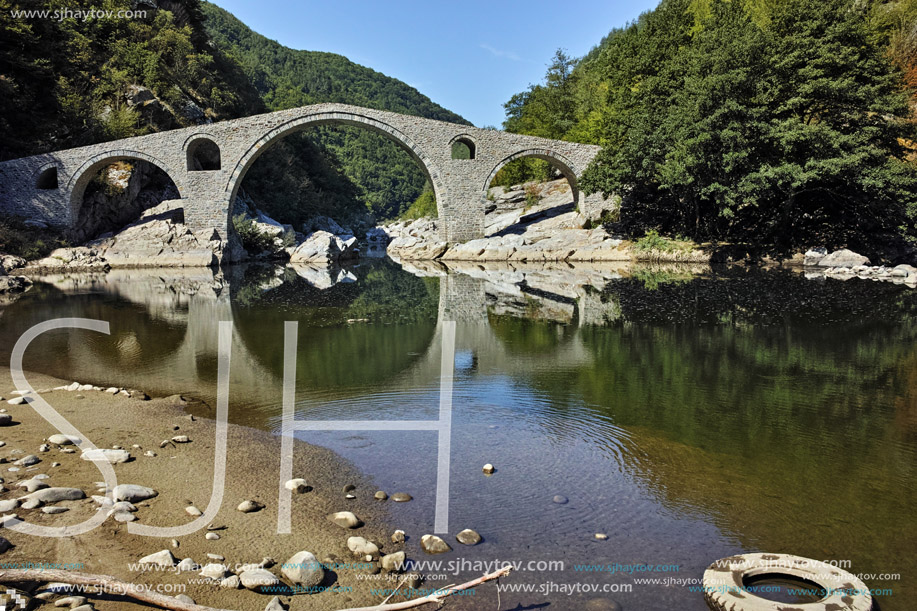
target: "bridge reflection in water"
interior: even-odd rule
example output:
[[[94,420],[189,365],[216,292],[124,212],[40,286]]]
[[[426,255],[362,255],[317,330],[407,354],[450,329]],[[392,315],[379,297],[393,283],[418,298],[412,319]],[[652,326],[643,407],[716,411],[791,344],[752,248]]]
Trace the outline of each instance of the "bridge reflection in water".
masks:
[[[910,290],[878,283],[810,282],[795,274],[747,270],[645,269],[547,264],[541,266],[402,264],[379,260],[344,269],[237,267],[222,271],[113,271],[106,275],[44,278],[17,302],[0,310],[0,345],[7,351],[24,328],[54,317],[76,316],[109,320],[112,336],[62,332],[40,339],[26,358],[27,368],[83,382],[139,387],[161,394],[188,393],[211,401],[216,382],[217,321],[233,320],[230,420],[275,431],[280,430],[284,320],[299,320],[296,419],[429,420],[438,416],[444,320],[456,320],[455,405],[452,455],[452,531],[474,526],[490,544],[461,550],[466,558],[552,558],[587,564],[639,561],[679,564],[683,575],[699,574],[711,560],[751,549],[775,549],[816,558],[850,558],[856,572],[914,572],[917,525],[907,517],[917,500],[917,410],[917,298]],[[437,449],[434,433],[307,432],[304,438],[332,448],[370,473],[381,489],[410,491],[416,500],[391,510],[401,528],[432,529]],[[676,608],[703,611],[705,604],[683,588],[635,588],[624,608]],[[901,581],[882,609],[905,609],[914,587]],[[609,532],[612,544],[602,546],[591,539],[594,532]],[[498,465],[495,478],[481,477],[483,462]],[[556,493],[571,499],[565,506],[550,501]],[[544,580],[545,575],[519,575],[520,581]]]

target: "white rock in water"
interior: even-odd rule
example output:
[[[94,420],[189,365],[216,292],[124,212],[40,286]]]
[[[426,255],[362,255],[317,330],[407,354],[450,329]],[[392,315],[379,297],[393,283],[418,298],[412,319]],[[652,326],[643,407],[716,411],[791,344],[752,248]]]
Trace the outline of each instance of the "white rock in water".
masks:
[[[343,511],[332,514],[329,519],[342,528],[354,529],[362,525],[362,522],[351,512],[347,511]]]
[[[362,537],[354,537],[349,537],[347,541],[347,548],[357,556],[371,556],[379,553],[378,546]]]
[[[256,512],[264,508],[264,505],[256,501],[246,500],[241,503],[237,506],[237,510],[243,513],[249,513]]]
[[[107,462],[113,464],[118,464],[128,462],[132,456],[129,452],[122,449],[86,449],[81,455],[82,460],[90,461]]]
[[[428,534],[421,537],[421,546],[426,553],[433,554],[439,554],[449,552],[452,548],[443,540],[437,536]]]
[[[113,499],[133,502],[137,502],[152,498],[158,495],[156,491],[150,488],[142,486],[130,484],[119,484],[113,491]]]
[[[221,580],[227,575],[227,568],[224,564],[210,563],[203,567],[200,573],[201,576],[216,580]]]
[[[138,562],[141,564],[152,564],[165,567],[173,567],[176,563],[176,559],[169,550],[165,549],[141,558]]]
[[[261,591],[263,587],[269,594],[271,589],[275,588],[281,584],[280,580],[266,569],[256,568],[244,571],[239,576],[241,583],[246,588],[255,591]]]
[[[307,551],[300,551],[290,558],[281,568],[282,574],[293,583],[300,586],[307,587],[316,586],[320,584],[324,578],[324,570],[320,563],[312,553]]]
[[[306,480],[300,478],[297,478],[286,481],[284,485],[287,490],[293,491],[299,493],[304,493],[308,490],[308,486]]]

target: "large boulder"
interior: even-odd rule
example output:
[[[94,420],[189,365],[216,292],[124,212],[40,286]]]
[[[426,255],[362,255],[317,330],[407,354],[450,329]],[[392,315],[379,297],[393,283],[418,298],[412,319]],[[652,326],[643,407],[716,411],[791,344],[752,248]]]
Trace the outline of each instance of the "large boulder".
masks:
[[[843,249],[832,252],[820,260],[817,265],[820,267],[845,267],[850,268],[862,265],[866,265],[870,262],[868,258],[847,249]]]
[[[817,266],[828,254],[827,249],[823,247],[819,247],[817,248],[812,248],[805,252],[803,265],[807,266]]]
[[[281,249],[295,242],[296,237],[296,233],[292,225],[283,224],[273,219],[260,210],[255,210],[255,215],[252,221],[255,228],[263,235],[270,237],[273,241],[274,245],[277,249]]]
[[[287,249],[291,263],[312,263],[325,264],[353,258],[358,255],[356,238],[352,236],[346,239],[325,231],[316,231],[311,234],[301,243],[296,246]]]

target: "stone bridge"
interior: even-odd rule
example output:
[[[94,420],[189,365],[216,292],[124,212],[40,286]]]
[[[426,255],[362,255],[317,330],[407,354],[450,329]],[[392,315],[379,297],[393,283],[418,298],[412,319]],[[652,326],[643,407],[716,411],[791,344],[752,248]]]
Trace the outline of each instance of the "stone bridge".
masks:
[[[172,179],[184,201],[185,223],[193,230],[215,227],[225,241],[229,232],[232,203],[246,174],[259,155],[278,140],[298,130],[329,124],[361,126],[393,139],[415,159],[433,185],[437,201],[442,240],[452,243],[483,237],[485,200],[489,184],[499,169],[512,160],[528,156],[548,160],[566,176],[581,210],[588,212],[602,200],[599,194],[584,199],[577,188],[578,180],[588,163],[595,157],[600,147],[519,135],[342,104],[320,104],[48,153],[0,163],[0,210],[63,228],[76,227],[87,184],[103,167],[120,160],[144,160],[163,170]],[[471,159],[454,159],[452,151],[457,142],[467,146]]]

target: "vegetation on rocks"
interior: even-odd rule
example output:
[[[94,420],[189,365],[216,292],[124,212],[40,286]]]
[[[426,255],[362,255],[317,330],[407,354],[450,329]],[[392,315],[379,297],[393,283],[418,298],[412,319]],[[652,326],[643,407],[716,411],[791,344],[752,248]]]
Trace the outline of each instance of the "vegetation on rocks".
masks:
[[[640,236],[649,228],[669,235],[684,234],[698,241],[728,241],[771,245],[782,251],[812,244],[849,248],[890,259],[902,254],[917,234],[917,167],[907,161],[915,132],[913,103],[917,10],[912,2],[784,0],[769,3],[714,0],[666,0],[626,28],[615,30],[584,58],[575,61],[559,51],[550,64],[545,82],[514,96],[506,105],[508,130],[605,146],[582,180],[585,190],[623,195],[620,228]]]

